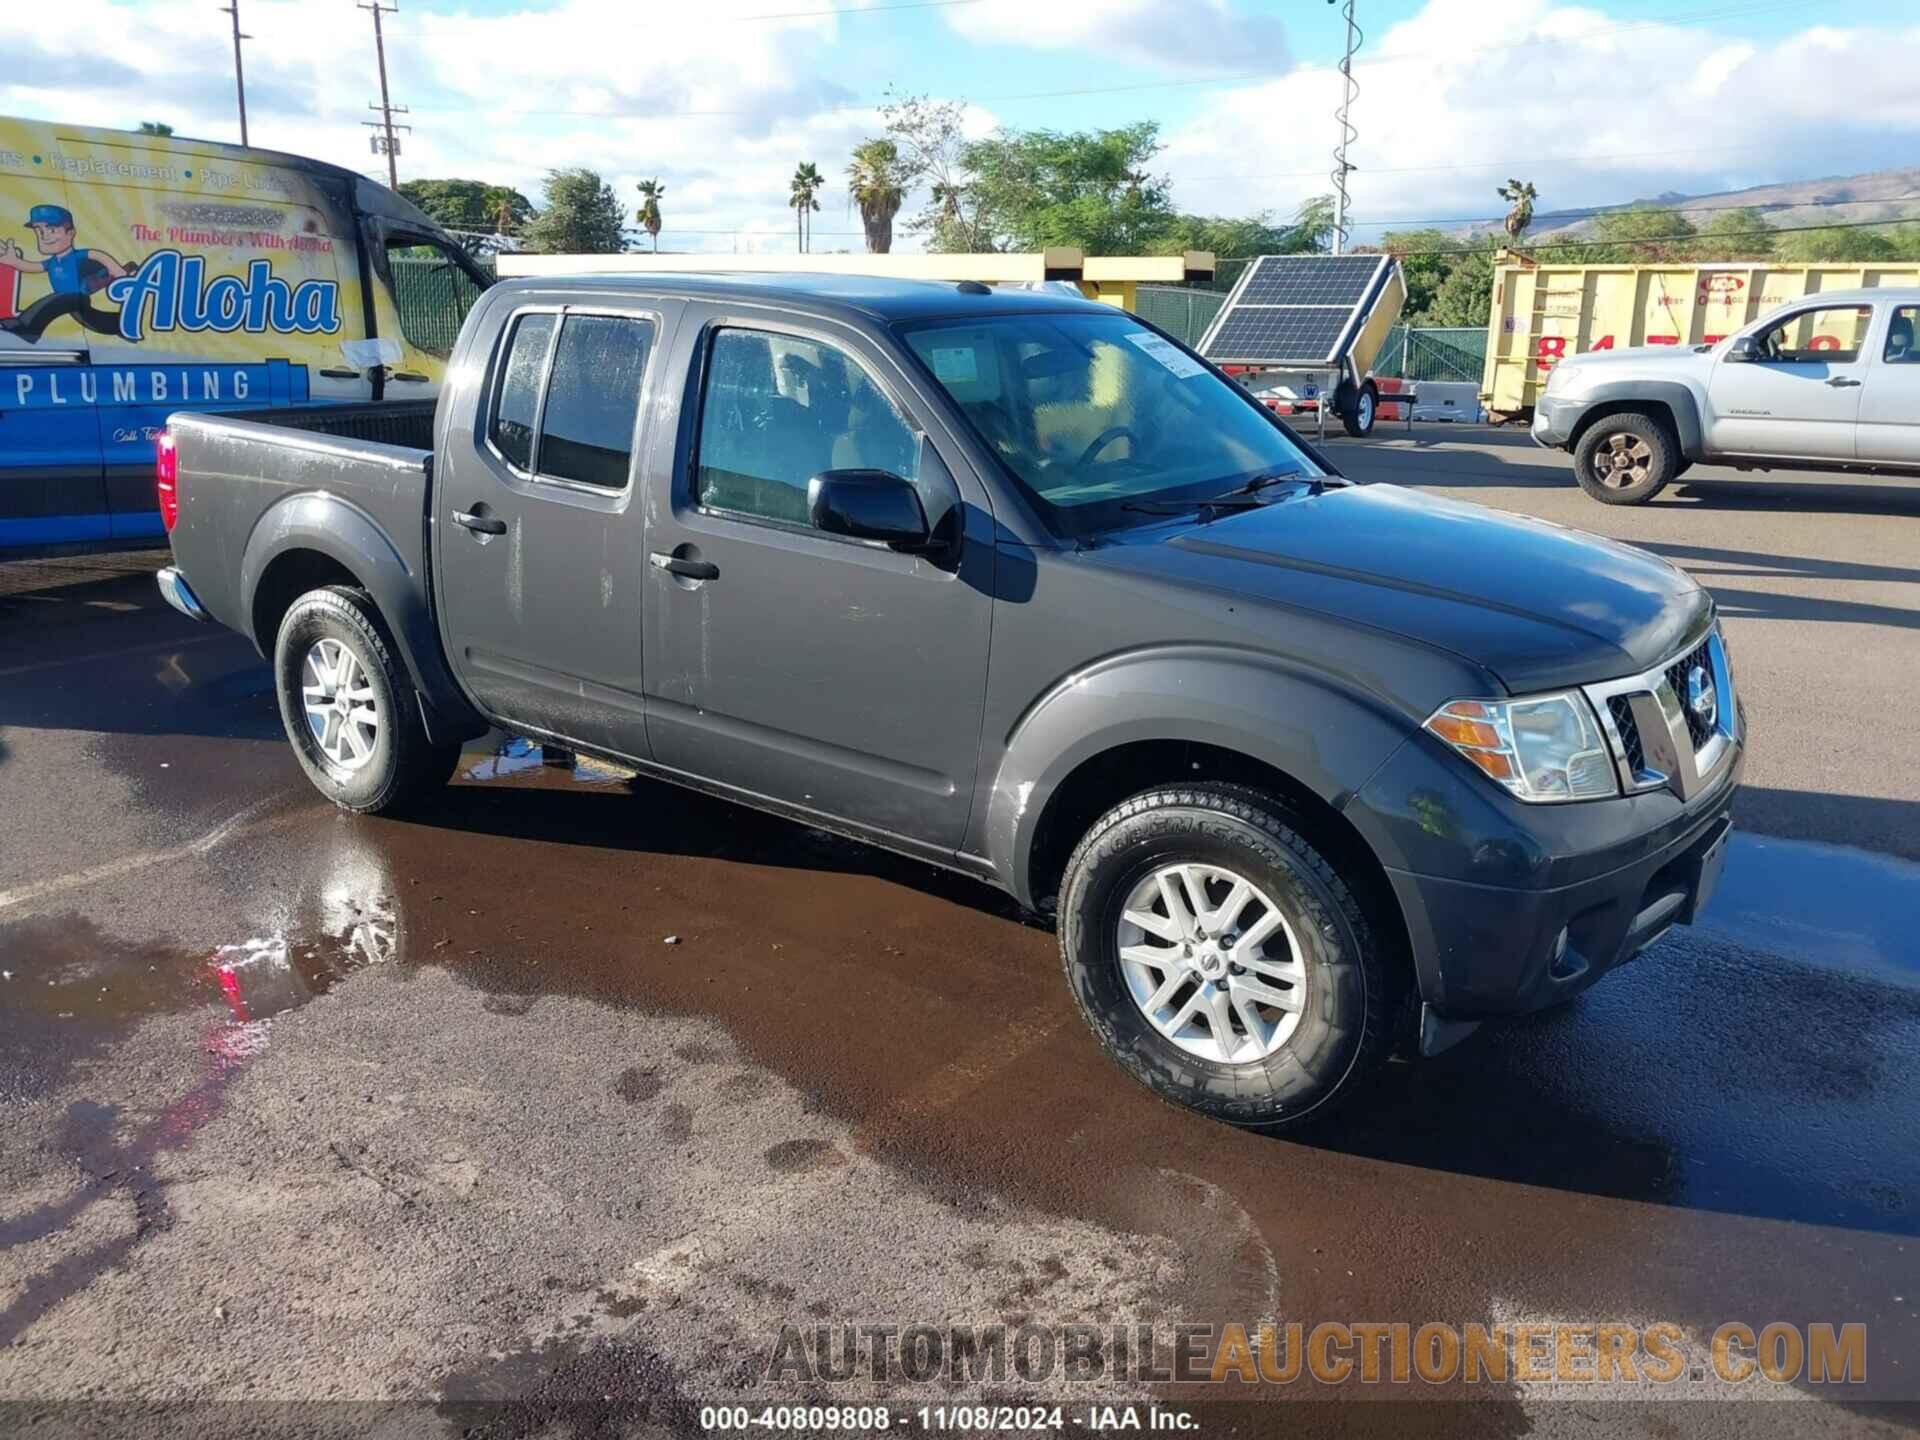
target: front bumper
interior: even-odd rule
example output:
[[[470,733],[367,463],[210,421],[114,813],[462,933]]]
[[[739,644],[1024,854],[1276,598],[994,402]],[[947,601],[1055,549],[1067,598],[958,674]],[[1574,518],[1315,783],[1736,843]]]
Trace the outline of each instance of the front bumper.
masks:
[[[1531,438],[1544,448],[1565,449],[1569,445],[1574,424],[1578,418],[1578,407],[1548,394],[1541,394],[1536,401],[1530,428]]]
[[[1731,828],[1731,809],[1744,764],[1744,724],[1724,761],[1701,788],[1684,799],[1670,788],[1569,805],[1526,806],[1494,792],[1438,747],[1415,739],[1385,764],[1346,811],[1380,857],[1405,922],[1421,998],[1434,1020],[1468,1020],[1545,1008],[1575,995],[1652,943],[1672,924],[1693,922],[1711,894]]]

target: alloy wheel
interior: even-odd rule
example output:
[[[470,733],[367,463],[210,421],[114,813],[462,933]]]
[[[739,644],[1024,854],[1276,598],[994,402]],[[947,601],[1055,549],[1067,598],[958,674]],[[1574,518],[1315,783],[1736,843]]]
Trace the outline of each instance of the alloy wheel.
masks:
[[[1128,895],[1118,922],[1117,945],[1123,976],[1132,998],[1157,1032],[1185,1052],[1216,1063],[1239,1064],[1263,1060],[1284,1045],[1298,1025],[1307,1001],[1306,961],[1287,916],[1263,889],[1232,870],[1208,864],[1178,863],[1160,866],[1144,877]]]
[[[309,648],[302,662],[302,701],[309,730],[322,753],[335,765],[347,771],[359,770],[373,757],[381,724],[376,694],[366,670],[352,651],[336,638],[320,638]]]

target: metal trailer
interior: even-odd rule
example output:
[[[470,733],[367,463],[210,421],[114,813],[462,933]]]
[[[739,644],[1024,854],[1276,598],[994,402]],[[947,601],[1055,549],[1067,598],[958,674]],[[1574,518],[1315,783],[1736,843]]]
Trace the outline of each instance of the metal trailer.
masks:
[[[1370,433],[1380,404],[1392,402],[1371,370],[1404,307],[1408,291],[1398,261],[1387,255],[1341,255],[1263,256],[1248,265],[1195,348],[1270,403],[1315,410],[1323,437],[1328,409],[1341,419],[1349,435]],[[1412,405],[1401,407],[1410,424]]]
[[[1490,421],[1529,420],[1537,398],[1558,360],[1581,353],[1646,345],[1698,345],[1714,343],[1770,310],[1812,294],[1865,287],[1920,285],[1920,266],[1914,263],[1781,265],[1764,262],[1716,262],[1648,264],[1538,265],[1508,256],[1496,263],[1480,398]]]

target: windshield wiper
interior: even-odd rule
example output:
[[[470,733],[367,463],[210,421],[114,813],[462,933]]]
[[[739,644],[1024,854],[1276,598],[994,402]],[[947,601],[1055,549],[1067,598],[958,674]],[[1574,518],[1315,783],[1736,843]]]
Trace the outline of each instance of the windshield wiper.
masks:
[[[1322,493],[1324,487],[1321,478],[1308,476],[1296,468],[1272,469],[1255,475],[1242,484],[1224,493],[1220,498],[1237,498],[1251,496],[1275,485],[1292,481],[1304,482],[1307,486],[1309,494],[1316,495]]]
[[[1124,511],[1161,515],[1180,514],[1196,509],[1202,512],[1203,522],[1213,518],[1213,512],[1257,507],[1261,503],[1253,495],[1230,493],[1222,496],[1181,499],[1151,499],[1126,502],[1118,507]]]

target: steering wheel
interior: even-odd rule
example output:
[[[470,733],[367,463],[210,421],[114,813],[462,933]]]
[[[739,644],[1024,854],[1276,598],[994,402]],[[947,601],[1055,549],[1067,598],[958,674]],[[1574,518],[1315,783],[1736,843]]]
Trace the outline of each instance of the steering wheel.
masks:
[[[1142,443],[1140,437],[1128,426],[1118,425],[1109,428],[1097,436],[1083,452],[1076,463],[1076,468],[1083,467],[1090,463],[1099,452],[1118,439],[1125,438],[1131,440],[1136,448]]]

